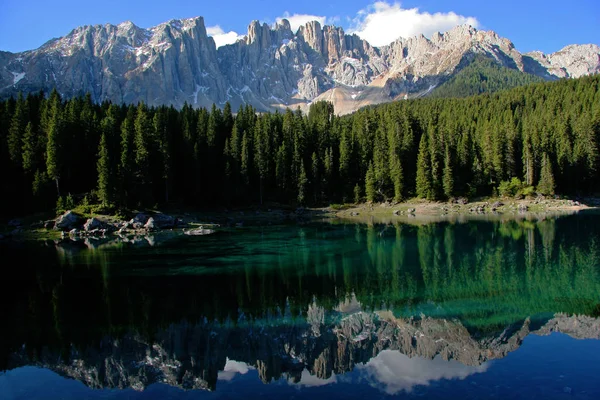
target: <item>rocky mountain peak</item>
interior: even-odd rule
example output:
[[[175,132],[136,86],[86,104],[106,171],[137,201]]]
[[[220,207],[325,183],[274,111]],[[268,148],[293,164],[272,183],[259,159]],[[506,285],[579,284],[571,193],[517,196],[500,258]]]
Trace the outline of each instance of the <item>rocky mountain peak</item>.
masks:
[[[245,39],[216,49],[214,39],[208,37],[202,16],[188,19],[175,19],[148,29],[140,28],[130,21],[115,25],[84,26],[73,30],[65,37],[49,41],[39,49],[16,54],[2,53],[0,59],[0,96],[10,96],[22,92],[57,89],[63,96],[81,95],[90,92],[94,100],[133,103],[143,101],[152,105],[164,104],[181,106],[186,102],[195,106],[223,105],[228,100],[234,108],[247,103],[262,111],[288,107],[308,108],[311,102],[322,100],[332,101],[338,113],[351,112],[362,106],[404,98],[424,96],[443,83],[478,54],[491,59],[503,66],[551,79],[580,76],[600,72],[600,48],[596,45],[570,45],[551,55],[535,52],[524,55],[518,52],[511,41],[491,31],[481,31],[469,25],[457,26],[444,33],[434,33],[429,39],[422,35],[409,38],[399,38],[389,45],[376,48],[356,35],[347,35],[342,28],[309,21],[293,33],[289,21],[282,19],[273,26],[257,21],[250,22]]]
[[[297,34],[310,48],[319,53],[322,53],[323,45],[323,32],[320,23],[317,21],[309,21],[304,25],[300,27]]]

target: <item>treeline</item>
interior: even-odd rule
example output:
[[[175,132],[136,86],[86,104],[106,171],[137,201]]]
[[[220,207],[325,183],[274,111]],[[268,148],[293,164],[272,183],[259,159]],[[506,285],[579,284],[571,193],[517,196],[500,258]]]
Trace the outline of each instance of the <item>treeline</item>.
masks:
[[[57,92],[32,94],[0,103],[0,135],[2,211],[10,215],[53,208],[59,199],[118,207],[142,207],[170,203],[199,207],[257,204],[276,202],[287,204],[321,204],[360,201],[400,200],[414,196],[432,199],[446,199],[458,196],[491,195],[502,189],[504,193],[529,192],[576,194],[595,192],[599,186],[600,76],[530,85],[503,92],[460,99],[427,99],[399,102],[366,108],[348,116],[336,117],[331,103],[321,102],[312,105],[308,115],[293,111],[258,114],[251,106],[241,107],[234,115],[228,103],[222,109],[195,109],[187,104],[180,110],[164,106],[95,104],[87,97],[62,100]]]

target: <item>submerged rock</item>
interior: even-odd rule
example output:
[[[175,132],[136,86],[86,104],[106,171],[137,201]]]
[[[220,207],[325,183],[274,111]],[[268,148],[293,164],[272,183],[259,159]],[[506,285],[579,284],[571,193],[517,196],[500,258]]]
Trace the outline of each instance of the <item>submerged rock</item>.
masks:
[[[195,236],[207,235],[215,233],[215,230],[210,229],[206,229],[202,227],[198,228],[185,231],[184,230],[184,234],[188,235]]]

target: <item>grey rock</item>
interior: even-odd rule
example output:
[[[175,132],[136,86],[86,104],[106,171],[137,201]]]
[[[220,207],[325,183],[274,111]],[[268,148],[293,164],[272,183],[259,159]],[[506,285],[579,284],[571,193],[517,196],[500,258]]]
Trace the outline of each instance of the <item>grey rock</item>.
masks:
[[[451,77],[477,55],[483,55],[506,67],[550,79],[578,77],[600,72],[600,47],[596,45],[570,45],[551,55],[538,52],[520,54],[511,41],[491,31],[481,31],[467,25],[455,27],[442,34],[435,34],[429,39],[421,35],[409,38],[399,38],[388,46],[374,47],[356,35],[348,35],[340,27],[320,25],[317,21],[307,22],[296,33],[292,32],[288,21],[282,20],[273,27],[254,21],[248,26],[247,35],[235,43],[217,48],[213,39],[207,33],[202,17],[167,21],[150,29],[140,28],[130,22],[78,27],[62,38],[51,40],[37,49],[20,53],[0,53],[0,97],[56,88],[64,98],[89,92],[96,103],[107,100],[120,103],[181,106],[186,102],[194,107],[209,107],[214,103],[221,107],[228,101],[234,110],[243,104],[250,104],[259,111],[301,107],[306,111],[312,102],[320,100],[332,101],[338,114],[349,113],[364,105],[386,102],[400,98],[423,97]]]
[[[149,231],[155,231],[159,230],[159,228],[155,221],[153,217],[150,217],[144,226],[145,229]]]
[[[206,229],[202,227],[199,227],[199,228],[187,230],[188,231],[184,231],[184,234],[192,236],[198,236],[209,235],[215,233],[215,230],[210,229]]]
[[[165,214],[160,213],[152,215],[152,219],[154,220],[155,225],[161,229],[165,229],[174,228],[177,224],[177,220],[173,217]]]
[[[75,228],[79,225],[81,221],[81,217],[69,210],[59,217],[55,222],[54,229],[65,231],[69,231]]]
[[[84,223],[83,227],[85,231],[89,231],[101,229],[106,229],[108,225],[104,222],[94,217],[93,217],[89,219]]]
[[[129,221],[133,224],[138,223],[145,224],[148,220],[151,217],[148,215],[143,213],[139,213],[135,215],[135,217]]]

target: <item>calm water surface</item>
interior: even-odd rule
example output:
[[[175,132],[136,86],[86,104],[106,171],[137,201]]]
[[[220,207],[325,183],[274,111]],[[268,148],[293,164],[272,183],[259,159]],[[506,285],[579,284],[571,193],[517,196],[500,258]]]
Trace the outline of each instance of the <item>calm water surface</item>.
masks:
[[[600,387],[600,214],[591,212],[559,218],[430,223],[355,224],[340,222],[233,229],[202,237],[158,236],[119,241],[7,242],[0,244],[5,272],[0,285],[0,399],[74,399],[387,398],[514,398],[599,399]]]

